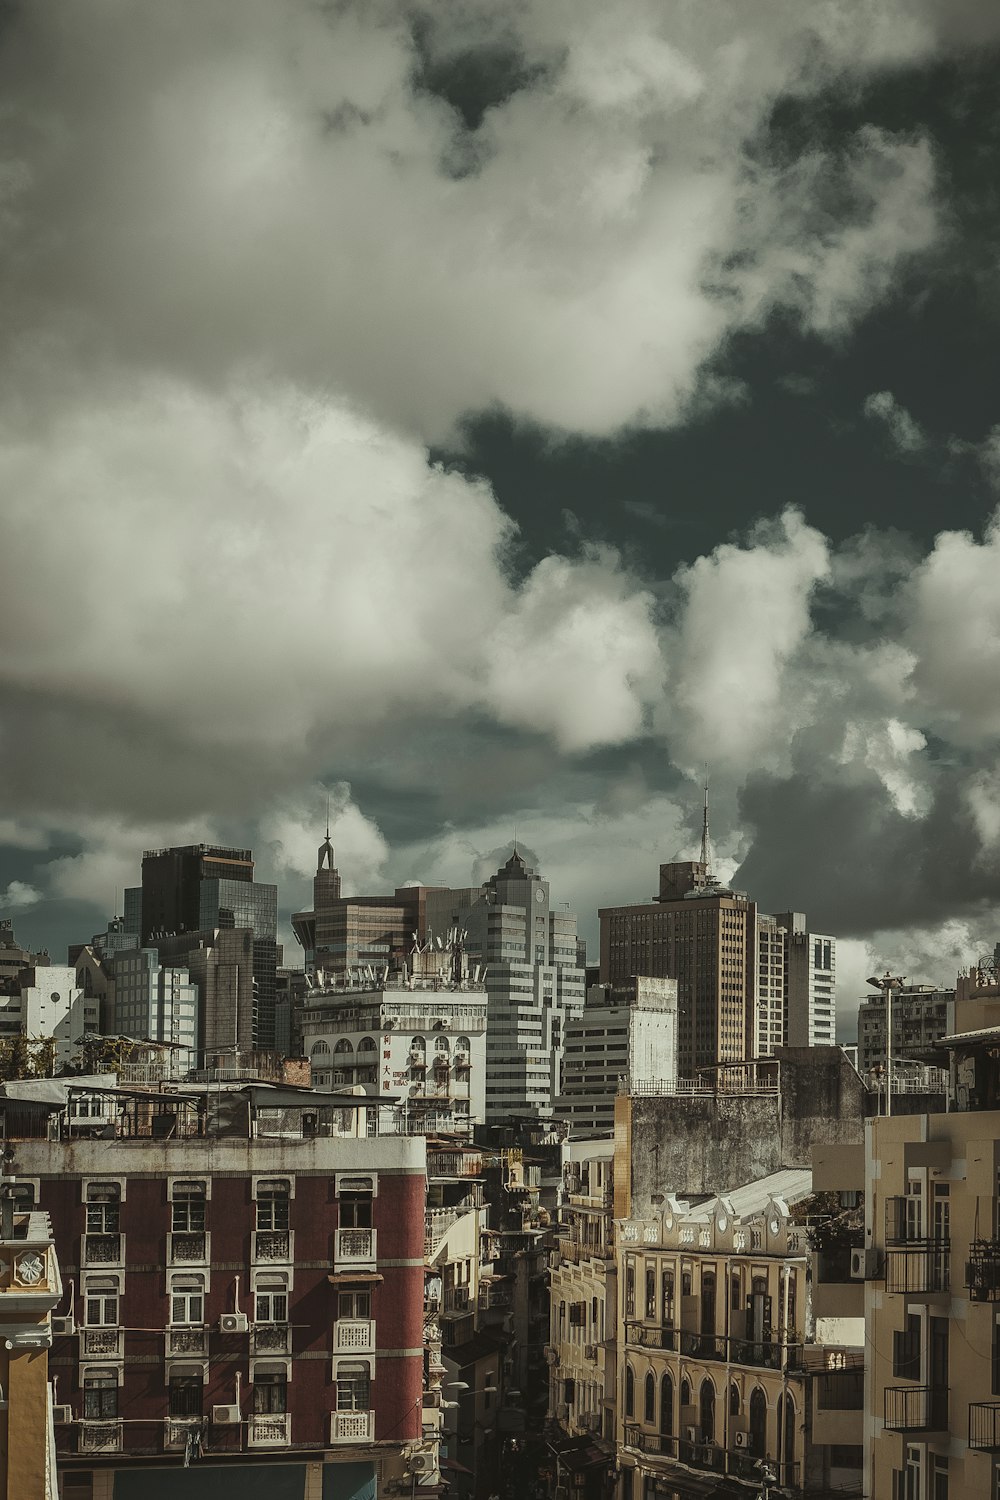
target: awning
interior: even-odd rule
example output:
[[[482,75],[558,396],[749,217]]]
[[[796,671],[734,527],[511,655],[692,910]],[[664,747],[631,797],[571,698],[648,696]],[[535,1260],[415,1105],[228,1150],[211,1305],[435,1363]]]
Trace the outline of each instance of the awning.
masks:
[[[338,1284],[364,1282],[373,1283],[380,1283],[385,1279],[381,1273],[360,1269],[356,1271],[328,1274],[327,1279],[330,1284]]]
[[[446,1457],[442,1457],[439,1461],[439,1466],[442,1471],[450,1471],[463,1474],[472,1475],[473,1471],[462,1464],[457,1460]]]

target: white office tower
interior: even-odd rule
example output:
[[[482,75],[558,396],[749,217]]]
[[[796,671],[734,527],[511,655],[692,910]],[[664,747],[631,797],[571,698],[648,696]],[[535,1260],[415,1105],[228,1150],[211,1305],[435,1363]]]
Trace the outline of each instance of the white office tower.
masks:
[[[567,1123],[572,1138],[613,1134],[615,1097],[618,1092],[671,1091],[677,1082],[677,981],[673,979],[635,976],[621,983],[602,983],[589,988],[583,1013],[566,1021],[561,1092],[555,1107],[556,1116]]]
[[[808,930],[805,914],[789,912],[776,914],[776,922],[786,930],[786,967],[787,973],[786,1038],[788,1046],[836,1045],[836,938]]]
[[[162,1043],[171,1049],[169,1064],[170,1075],[177,1078],[199,1065],[198,1047],[199,993],[186,966],[162,964],[155,948],[134,948],[113,955],[114,990],[114,1027],[120,1035]]]
[[[453,921],[465,929],[469,958],[485,965],[488,1000],[486,1103],[486,1122],[501,1122],[510,1116],[551,1117],[560,1082],[566,1021],[583,1012],[585,981],[584,969],[578,966],[576,916],[564,908],[552,908],[549,882],[529,868],[516,850],[467,906],[458,903],[474,893],[440,891],[427,894],[427,925],[435,931]]]
[[[303,1048],[311,1064],[313,1087],[325,1091],[343,1091],[358,1086],[385,1103],[392,1119],[383,1118],[383,1127],[411,1134],[445,1132],[471,1133],[473,1125],[483,1122],[485,1105],[487,997],[478,965],[467,958],[457,932],[450,939],[420,945],[410,954],[405,972],[358,969],[326,976],[321,970],[310,980],[302,1015]]]

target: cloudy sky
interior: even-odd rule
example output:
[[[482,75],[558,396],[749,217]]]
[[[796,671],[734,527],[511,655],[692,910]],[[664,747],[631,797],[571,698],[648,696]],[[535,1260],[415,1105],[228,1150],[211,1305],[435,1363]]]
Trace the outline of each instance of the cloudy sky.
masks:
[[[875,963],[941,981],[1000,937],[1000,395],[997,382],[1000,9],[989,0],[494,0],[189,0],[14,4],[0,11],[0,312],[0,915],[55,956],[101,927],[149,845],[220,839],[250,843],[289,911],[305,899],[329,789],[346,888],[373,891],[414,879],[468,883],[518,834],[593,938],[597,905],[650,896],[660,860],[694,854],[704,765],[712,777],[716,843],[728,871],[768,909],[798,908],[840,939],[846,1010]]]

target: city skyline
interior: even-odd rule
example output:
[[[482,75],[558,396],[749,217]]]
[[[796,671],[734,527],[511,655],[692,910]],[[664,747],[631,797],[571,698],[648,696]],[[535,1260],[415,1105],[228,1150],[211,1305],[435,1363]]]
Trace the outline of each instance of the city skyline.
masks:
[[[598,3],[423,7],[397,0],[329,9],[304,3],[202,6],[184,18],[123,3],[103,7],[7,8],[0,29],[0,75],[9,105],[0,294],[9,334],[0,364],[0,480],[7,498],[1,558],[0,909],[26,944],[80,942],[105,923],[145,849],[200,841],[255,848],[261,878],[282,888],[282,924],[305,903],[328,792],[344,886],[360,893],[419,881],[464,886],[498,867],[519,835],[595,949],[597,907],[649,899],[657,864],[696,856],[706,762],[720,870],[767,912],[801,910],[836,939],[842,1016],[882,967],[939,985],[996,943],[1000,868],[996,691],[1000,612],[995,596],[1000,416],[996,408],[997,14],[975,1],[883,0],[873,6],[671,8],[624,0],[612,26]]]

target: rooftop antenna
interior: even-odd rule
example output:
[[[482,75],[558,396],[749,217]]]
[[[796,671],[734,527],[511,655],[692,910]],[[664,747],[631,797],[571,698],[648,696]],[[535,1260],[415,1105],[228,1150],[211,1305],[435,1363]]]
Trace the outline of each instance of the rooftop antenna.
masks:
[[[329,789],[327,789],[327,804],[326,827],[326,838],[328,842],[330,838],[330,825],[331,799]]]
[[[703,827],[702,834],[700,861],[705,866],[706,874],[711,874],[714,863],[714,857],[709,826],[709,782],[707,768],[706,769],[704,787]]]

